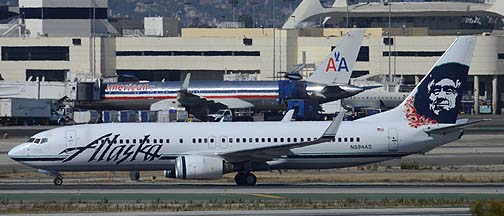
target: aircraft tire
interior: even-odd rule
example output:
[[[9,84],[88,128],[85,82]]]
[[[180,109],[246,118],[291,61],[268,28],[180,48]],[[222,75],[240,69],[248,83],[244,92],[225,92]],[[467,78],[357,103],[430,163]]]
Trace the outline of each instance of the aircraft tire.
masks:
[[[246,173],[246,175],[244,175],[243,181],[245,186],[255,186],[257,182],[257,177],[252,173]]]
[[[60,176],[56,176],[53,181],[54,185],[55,185],[59,186],[63,184],[63,178]]]
[[[252,173],[246,172],[238,172],[235,177],[235,181],[238,186],[252,186],[256,185],[257,181],[257,177]]]

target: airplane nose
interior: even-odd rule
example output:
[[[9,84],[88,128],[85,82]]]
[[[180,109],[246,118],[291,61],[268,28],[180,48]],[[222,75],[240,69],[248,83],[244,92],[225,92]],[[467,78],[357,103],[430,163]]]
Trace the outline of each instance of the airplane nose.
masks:
[[[16,146],[8,152],[8,156],[12,159],[13,159],[19,156],[23,153],[25,148],[23,147],[27,146],[25,144],[21,144],[21,145]]]

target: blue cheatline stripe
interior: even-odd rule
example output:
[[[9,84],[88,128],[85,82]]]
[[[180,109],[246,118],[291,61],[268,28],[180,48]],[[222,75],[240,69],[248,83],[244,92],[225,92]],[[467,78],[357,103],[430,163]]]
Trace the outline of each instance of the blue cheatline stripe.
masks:
[[[196,90],[192,91],[188,91],[195,94],[224,94],[243,93],[273,93],[277,94],[279,90],[224,90],[220,91],[214,90]],[[154,91],[106,91],[105,94],[110,95],[116,95],[133,94],[137,95],[154,94],[177,94],[179,90],[175,91],[158,91],[152,90]]]
[[[288,155],[287,158],[304,159],[309,159],[314,158],[312,159],[321,158],[332,158],[336,159],[341,158],[373,158],[394,157],[403,157],[411,154],[407,153],[383,153],[381,154],[345,154],[325,155]]]
[[[11,159],[18,161],[62,161],[66,158],[58,157],[16,157]]]

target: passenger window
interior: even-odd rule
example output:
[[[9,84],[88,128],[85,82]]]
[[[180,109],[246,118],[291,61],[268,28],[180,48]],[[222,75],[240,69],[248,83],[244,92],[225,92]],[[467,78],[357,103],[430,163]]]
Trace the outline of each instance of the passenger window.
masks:
[[[259,138],[255,138],[255,142],[258,143],[259,143]]]
[[[287,138],[287,142],[289,143],[290,142],[290,138]]]
[[[274,139],[275,144],[278,140],[277,138],[274,138]]]
[[[264,143],[266,140],[267,139],[263,138],[260,140]]]
[[[154,144],[157,144],[157,139],[153,139],[153,142]],[[134,143],[136,143],[134,142]],[[135,140],[134,140],[135,141]]]
[[[300,142],[304,142],[304,138],[300,138]]]
[[[163,139],[159,139],[159,143],[162,144],[163,144]]]
[[[310,136],[309,138],[308,136],[307,141],[310,142],[311,140]]]
[[[340,136],[338,139],[338,142],[342,142],[342,138]]]
[[[136,139],[133,139],[132,143],[133,142],[135,145],[136,143]]]
[[[284,138],[280,138],[280,142],[284,143],[282,142],[284,142]]]
[[[345,137],[344,140],[344,142],[348,142],[348,138]]]
[[[293,142],[297,142],[297,138],[293,138]]]
[[[129,141],[131,140],[127,139],[126,140],[126,144],[129,144]]]
[[[360,142],[360,138],[358,136],[356,139],[357,142]]]
[[[184,142],[182,138],[180,140],[179,138],[179,143],[183,144],[182,143]]]
[[[150,139],[148,139],[146,141],[148,145],[150,143]]]
[[[198,143],[202,143],[202,139],[200,137],[198,140]]]
[[[226,142],[226,139],[225,138],[221,138],[221,142],[224,143]]]
[[[239,143],[240,143],[240,138],[236,138],[236,142]]]
[[[245,143],[246,143],[246,138],[242,138],[242,142]]]
[[[196,143],[196,139],[194,137],[192,140],[193,143]]]
[[[249,138],[249,143],[252,143],[253,142],[253,138]]]
[[[208,139],[206,138],[204,138],[204,143],[208,143]]]
[[[350,142],[354,142],[354,138],[352,138],[354,137],[350,138]]]
[[[267,138],[268,142],[270,143],[271,142],[271,138]]]
[[[123,139],[120,139],[119,142],[121,144],[123,144]]]
[[[229,143],[233,143],[233,139],[231,138],[229,138]]]
[[[210,143],[214,143],[214,139],[212,137],[210,140]]]
[[[166,139],[166,143],[170,143],[170,140],[168,139]]]

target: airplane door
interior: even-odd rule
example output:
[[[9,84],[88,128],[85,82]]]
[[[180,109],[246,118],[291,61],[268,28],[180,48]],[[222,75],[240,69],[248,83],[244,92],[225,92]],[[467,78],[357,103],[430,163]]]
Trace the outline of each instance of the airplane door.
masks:
[[[389,128],[388,132],[389,146],[389,151],[394,152],[398,151],[398,133],[397,129],[393,128]]]
[[[65,136],[66,146],[67,148],[76,147],[76,134],[74,130],[69,130],[65,131]]]

